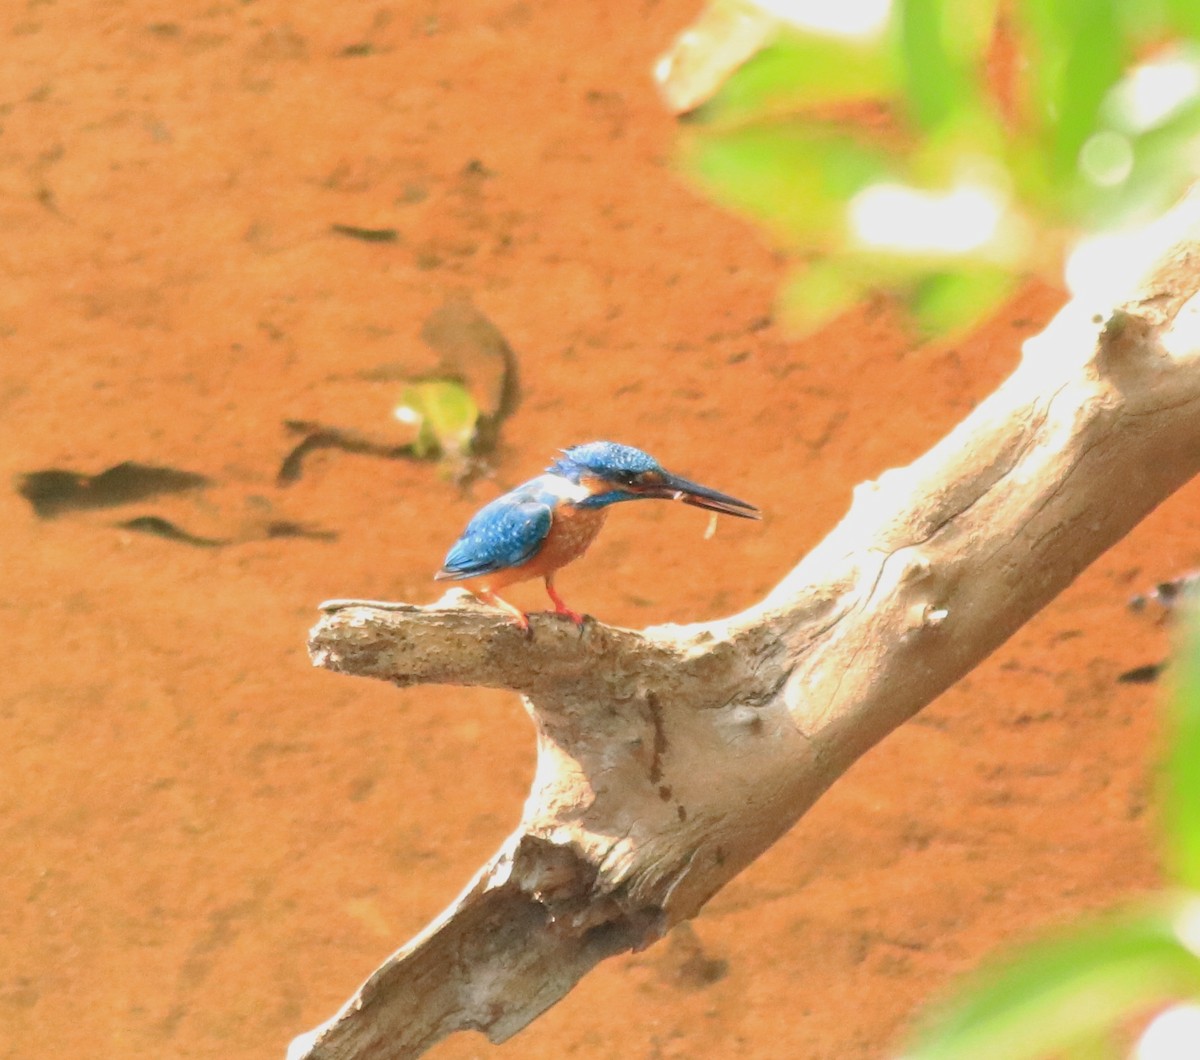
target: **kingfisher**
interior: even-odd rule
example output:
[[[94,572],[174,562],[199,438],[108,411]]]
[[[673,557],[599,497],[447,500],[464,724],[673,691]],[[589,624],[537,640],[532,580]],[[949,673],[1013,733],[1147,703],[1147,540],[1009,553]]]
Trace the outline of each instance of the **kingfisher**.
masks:
[[[544,473],[488,503],[470,521],[461,537],[451,548],[435,580],[456,580],[481,600],[508,613],[521,630],[529,630],[528,614],[500,597],[497,591],[515,583],[542,577],[555,612],[582,626],[585,617],[569,608],[554,587],[557,570],[581,557],[601,530],[611,505],[632,500],[666,499],[741,518],[758,519],[762,515],[756,506],[667,472],[655,459],[635,447],[599,440],[569,448]]]

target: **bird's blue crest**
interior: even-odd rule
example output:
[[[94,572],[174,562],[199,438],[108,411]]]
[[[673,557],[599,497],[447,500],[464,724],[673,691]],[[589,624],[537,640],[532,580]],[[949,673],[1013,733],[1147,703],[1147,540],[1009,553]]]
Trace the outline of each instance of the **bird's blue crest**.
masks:
[[[658,462],[641,450],[631,446],[605,441],[596,441],[572,447],[564,451],[563,457],[553,464],[548,470],[577,481],[582,474],[589,473],[601,478],[608,478],[624,474],[641,474],[646,472],[662,470]]]

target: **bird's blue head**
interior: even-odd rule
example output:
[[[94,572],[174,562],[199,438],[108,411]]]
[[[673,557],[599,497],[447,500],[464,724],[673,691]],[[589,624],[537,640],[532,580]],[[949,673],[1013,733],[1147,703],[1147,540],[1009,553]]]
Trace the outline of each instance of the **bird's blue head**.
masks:
[[[602,507],[616,502],[638,499],[672,499],[707,509],[746,518],[759,518],[759,511],[755,506],[673,475],[646,453],[634,447],[612,442],[598,441],[575,446],[564,451],[562,457],[549,468],[549,472],[589,488],[590,496],[576,503],[581,507]]]
[[[633,484],[642,477],[655,472],[661,473],[662,469],[654,459],[644,452],[634,447],[611,442],[598,441],[575,446],[563,451],[564,455],[549,470],[579,483],[585,478],[597,479],[614,486]]]

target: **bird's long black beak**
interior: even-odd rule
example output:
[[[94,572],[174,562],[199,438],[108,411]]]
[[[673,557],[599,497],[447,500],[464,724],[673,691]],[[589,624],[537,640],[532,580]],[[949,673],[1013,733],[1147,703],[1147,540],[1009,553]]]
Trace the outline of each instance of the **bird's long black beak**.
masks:
[[[761,512],[757,507],[739,499],[670,474],[664,474],[661,482],[636,487],[631,491],[642,497],[675,500],[707,510],[748,519],[761,519]]]

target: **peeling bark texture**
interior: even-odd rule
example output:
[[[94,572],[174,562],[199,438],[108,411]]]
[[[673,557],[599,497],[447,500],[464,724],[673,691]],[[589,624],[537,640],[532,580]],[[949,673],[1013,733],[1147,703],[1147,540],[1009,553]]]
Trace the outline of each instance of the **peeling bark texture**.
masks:
[[[452,1031],[474,1028],[499,1043],[532,1021],[605,956],[650,945],[674,924],[694,916],[716,891],[785,832],[860,755],[968,672],[1200,468],[1200,200],[1192,195],[1169,220],[1176,240],[1119,304],[1100,308],[1072,300],[1043,333],[1028,342],[1015,373],[926,456],[858,487],[848,516],[760,604],[725,621],[633,631],[534,615],[530,639],[500,615],[454,592],[434,606],[330,604],[310,639],[316,665],[404,685],[427,682],[498,687],[520,692],[537,729],[538,766],[519,828],[443,915],[382,965],[333,1019],[292,1042],[288,1060],[392,1060],[416,1056]]]

